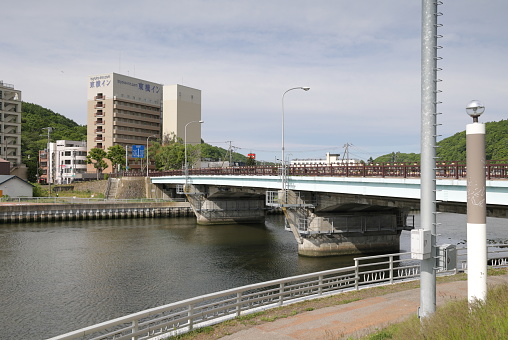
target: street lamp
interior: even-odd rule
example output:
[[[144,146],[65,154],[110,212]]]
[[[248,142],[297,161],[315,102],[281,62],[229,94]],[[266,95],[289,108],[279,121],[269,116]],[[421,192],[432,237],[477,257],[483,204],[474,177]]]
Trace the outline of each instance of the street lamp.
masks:
[[[485,124],[478,123],[478,117],[484,112],[485,108],[478,100],[473,100],[467,105],[466,110],[467,114],[473,118],[473,124],[466,124],[466,158],[467,180],[467,247],[468,299],[470,303],[477,301],[485,301],[487,292],[487,255],[486,232],[486,183],[485,160]]]
[[[282,96],[282,156],[281,160],[282,164],[282,171],[281,169],[282,175],[282,189],[284,193],[284,197],[286,197],[286,192],[288,188],[287,178],[285,156],[285,139],[284,118],[284,100],[285,94],[289,92],[290,91],[300,89],[306,91],[310,90],[310,87],[294,87],[296,88],[291,88],[284,92]]]
[[[188,178],[188,171],[187,152],[187,126],[193,123],[199,123],[201,124],[205,122],[202,120],[198,120],[200,121],[192,121],[186,124],[184,130],[184,153],[185,160],[184,164],[185,178],[185,190],[187,190]]]
[[[157,137],[158,135],[159,134],[155,134],[148,137],[147,136],[146,153],[146,164],[147,168],[146,173],[148,178],[149,176],[149,157],[148,148],[149,138],[153,137]]]

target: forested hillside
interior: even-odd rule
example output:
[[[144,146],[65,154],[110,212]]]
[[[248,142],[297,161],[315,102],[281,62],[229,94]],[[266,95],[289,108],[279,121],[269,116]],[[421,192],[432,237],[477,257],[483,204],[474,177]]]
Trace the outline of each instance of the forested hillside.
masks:
[[[486,160],[508,160],[508,120],[502,120],[498,122],[490,122],[486,123]],[[438,142],[437,155],[440,160],[449,161],[466,161],[466,139],[465,130],[455,134]],[[420,162],[420,154],[410,153],[411,154],[397,152],[393,152],[382,156],[372,160],[377,163],[384,162]]]
[[[22,152],[22,162],[28,166],[28,180],[32,182],[36,180],[36,171],[37,167],[38,151],[45,149],[48,140],[47,127],[52,127],[52,131],[50,135],[51,142],[62,139],[73,140],[86,140],[86,125],[80,125],[60,114],[35,104],[22,102],[22,132],[21,136]]]

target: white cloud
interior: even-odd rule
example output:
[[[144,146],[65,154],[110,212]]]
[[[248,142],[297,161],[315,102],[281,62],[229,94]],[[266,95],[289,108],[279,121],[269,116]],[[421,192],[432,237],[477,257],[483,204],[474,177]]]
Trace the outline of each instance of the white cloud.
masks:
[[[62,1],[29,1],[3,9],[3,26],[13,33],[0,37],[0,59],[3,63],[1,79],[23,91],[23,99],[54,110],[82,124],[86,123],[86,77],[91,74],[117,72],[164,84],[180,83],[201,89],[203,96],[203,138],[210,142],[231,140],[246,152],[257,150],[258,156],[271,161],[279,152],[281,140],[281,96],[284,91],[294,86],[311,86],[310,92],[294,91],[286,96],[286,147],[295,151],[292,157],[323,157],[327,149],[340,148],[348,142],[356,146],[366,158],[394,151],[419,152],[420,114],[420,2],[403,0],[381,1],[370,0],[358,1],[331,0],[305,1],[188,0],[184,1],[100,1],[72,2]],[[486,105],[485,121],[507,119],[504,100],[508,91],[506,76],[508,69],[506,38],[508,25],[504,17],[508,5],[502,0],[481,1],[447,1],[440,7],[443,38],[441,83],[440,131],[445,137],[463,129],[468,120],[463,108],[470,99],[481,99]]]

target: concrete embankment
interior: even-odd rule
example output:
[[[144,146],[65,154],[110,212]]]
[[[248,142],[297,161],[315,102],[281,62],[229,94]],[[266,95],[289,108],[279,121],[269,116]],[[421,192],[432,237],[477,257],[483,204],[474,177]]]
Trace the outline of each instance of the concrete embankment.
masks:
[[[116,203],[100,202],[102,203],[78,204],[73,204],[53,203],[45,204],[41,203],[37,204],[23,203],[4,203],[0,204],[0,223],[44,222],[49,221],[82,220],[105,219],[131,218],[166,217],[193,216],[192,210],[187,202],[142,203]]]

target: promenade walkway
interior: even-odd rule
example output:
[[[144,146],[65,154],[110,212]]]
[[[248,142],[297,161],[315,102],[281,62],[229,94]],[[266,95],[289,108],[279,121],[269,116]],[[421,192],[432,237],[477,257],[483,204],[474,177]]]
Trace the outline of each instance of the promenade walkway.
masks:
[[[249,328],[222,338],[226,340],[257,340],[261,339],[280,340],[288,340],[292,339],[307,340],[323,339],[328,340],[355,337],[367,334],[376,329],[381,329],[390,324],[399,322],[417,313],[419,305],[420,290],[417,288],[376,297],[368,298],[346,304],[323,308],[299,314]],[[437,285],[437,306],[442,305],[448,301],[467,298],[467,281],[455,281]],[[504,283],[508,284],[508,274],[501,276],[488,276],[489,285]]]

